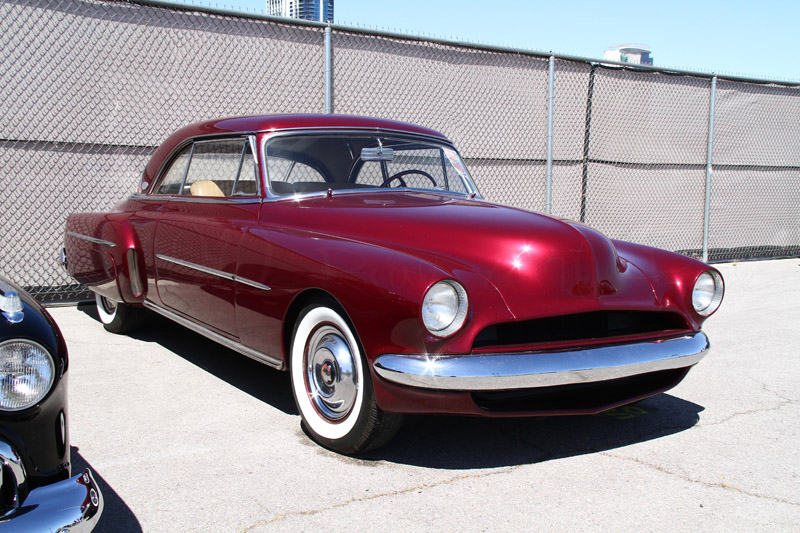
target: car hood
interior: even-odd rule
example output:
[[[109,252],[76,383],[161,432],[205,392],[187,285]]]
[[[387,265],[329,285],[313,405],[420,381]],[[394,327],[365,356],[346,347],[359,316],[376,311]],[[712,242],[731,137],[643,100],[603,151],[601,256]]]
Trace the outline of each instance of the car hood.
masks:
[[[650,283],[638,269],[618,257],[612,243],[600,233],[582,225],[548,216],[472,199],[435,193],[391,191],[384,194],[367,193],[335,194],[325,198],[305,198],[295,203],[295,224],[313,232],[320,232],[391,249],[415,256],[447,272],[457,281],[463,271],[479,274],[496,287],[511,313],[518,318],[584,312],[602,307],[635,308],[651,308],[657,303]]]

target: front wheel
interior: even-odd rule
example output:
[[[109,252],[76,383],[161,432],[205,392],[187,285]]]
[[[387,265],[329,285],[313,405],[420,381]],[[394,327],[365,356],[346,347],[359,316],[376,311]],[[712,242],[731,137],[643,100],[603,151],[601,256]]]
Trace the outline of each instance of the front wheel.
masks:
[[[132,332],[139,328],[142,324],[145,316],[145,309],[134,307],[128,304],[115,302],[98,294],[95,295],[97,311],[104,328],[108,331],[119,334],[124,334]]]
[[[403,416],[382,412],[376,404],[370,376],[358,343],[348,323],[333,308],[320,305],[310,305],[303,310],[295,327],[290,356],[290,372],[294,397],[306,429],[313,439],[325,447],[342,454],[357,454],[378,448],[389,442],[399,429]]]

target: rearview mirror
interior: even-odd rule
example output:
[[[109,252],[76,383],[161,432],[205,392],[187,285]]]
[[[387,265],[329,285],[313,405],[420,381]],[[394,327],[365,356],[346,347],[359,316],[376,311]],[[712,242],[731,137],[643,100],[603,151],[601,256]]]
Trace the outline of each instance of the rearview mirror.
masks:
[[[362,148],[360,157],[362,161],[394,161],[394,150],[390,148],[385,148],[380,146],[376,148]]]

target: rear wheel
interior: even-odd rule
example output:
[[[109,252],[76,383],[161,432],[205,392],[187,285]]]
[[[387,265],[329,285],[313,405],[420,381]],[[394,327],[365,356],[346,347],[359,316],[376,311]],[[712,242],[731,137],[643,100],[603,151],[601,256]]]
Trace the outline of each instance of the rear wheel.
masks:
[[[108,331],[119,334],[124,334],[132,332],[139,328],[142,324],[145,316],[145,309],[134,307],[128,304],[115,302],[98,294],[95,295],[97,311],[104,328]]]
[[[386,444],[398,432],[403,416],[383,412],[377,406],[367,365],[354,334],[349,325],[333,307],[315,304],[306,307],[300,315],[294,331],[290,359],[290,369],[293,393],[305,427],[313,439],[325,447],[342,454],[357,454],[378,448]]]

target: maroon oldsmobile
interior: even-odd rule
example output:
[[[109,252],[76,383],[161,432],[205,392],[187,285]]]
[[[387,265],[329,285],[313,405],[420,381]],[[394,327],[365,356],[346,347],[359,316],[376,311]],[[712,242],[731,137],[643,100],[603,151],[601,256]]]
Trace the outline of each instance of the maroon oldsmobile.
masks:
[[[175,132],[156,150],[144,172],[139,190],[107,213],[72,214],[67,221],[64,257],[69,273],[96,293],[97,310],[106,329],[121,334],[136,328],[147,308],[263,363],[290,373],[294,396],[307,431],[321,446],[352,455],[384,445],[398,430],[403,414],[418,413],[517,416],[594,413],[649,397],[674,387],[710,349],[701,325],[723,300],[723,281],[718,270],[679,254],[610,239],[579,223],[483,201],[455,147],[442,134],[426,128],[388,120],[330,115],[232,117],[195,124]]]

